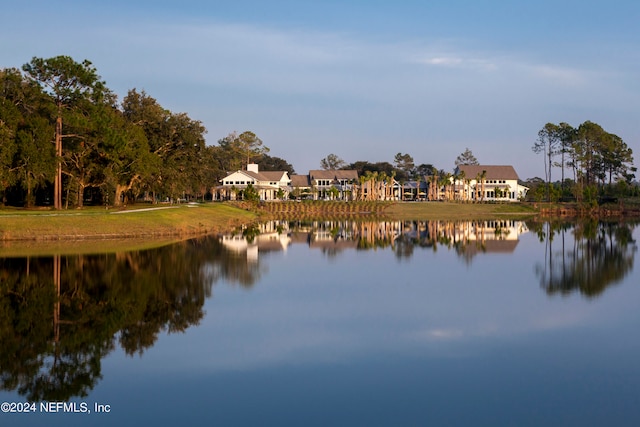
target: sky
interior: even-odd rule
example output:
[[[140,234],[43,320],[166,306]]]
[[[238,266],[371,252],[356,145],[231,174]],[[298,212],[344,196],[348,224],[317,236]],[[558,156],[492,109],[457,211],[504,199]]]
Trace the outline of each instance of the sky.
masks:
[[[0,16],[0,68],[20,67],[35,57],[71,56],[78,62],[89,59],[109,88],[122,99],[130,89],[143,90],[171,112],[184,112],[207,127],[207,143],[213,145],[233,131],[253,131],[270,150],[270,155],[284,158],[301,174],[320,167],[320,160],[333,152],[348,163],[360,160],[393,162],[396,153],[409,153],[417,164],[426,163],[452,172],[456,157],[468,147],[483,165],[513,164],[521,179],[544,176],[544,159],[530,150],[544,124],[566,122],[576,127],[589,119],[622,138],[639,158],[640,153],[640,3],[635,0],[539,0],[535,2],[493,1],[363,0],[341,1],[246,0],[222,1],[112,0],[108,2],[32,0],[5,5]]]

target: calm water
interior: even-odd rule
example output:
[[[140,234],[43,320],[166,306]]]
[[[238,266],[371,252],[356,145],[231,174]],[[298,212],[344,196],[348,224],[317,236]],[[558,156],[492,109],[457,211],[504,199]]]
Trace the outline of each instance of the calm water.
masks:
[[[640,422],[640,275],[635,265],[639,230],[634,224],[495,222],[472,223],[416,222],[396,223],[272,223],[231,236],[195,240],[154,250],[108,255],[0,259],[0,402],[47,402],[50,413],[37,403],[35,413],[0,413],[0,425],[162,425],[449,426],[638,426]],[[108,413],[94,412],[98,403]]]

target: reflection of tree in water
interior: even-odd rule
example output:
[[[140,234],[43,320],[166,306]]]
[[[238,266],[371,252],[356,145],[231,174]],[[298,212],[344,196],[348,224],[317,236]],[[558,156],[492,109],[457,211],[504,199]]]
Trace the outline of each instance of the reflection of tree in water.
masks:
[[[115,348],[117,341],[128,355],[141,354],[155,343],[160,332],[181,332],[202,320],[205,299],[211,296],[212,285],[221,279],[249,286],[258,280],[259,269],[225,251],[215,238],[203,238],[152,250],[115,254],[96,255],[56,256],[49,258],[12,258],[0,260],[0,385],[4,390],[16,390],[31,401],[59,401],[86,396],[101,378],[101,360]]]
[[[589,297],[599,296],[609,285],[618,283],[632,270],[634,258],[637,247],[632,237],[633,225],[613,222],[599,222],[595,220],[586,220],[573,225],[563,222],[549,222],[533,226],[541,241],[545,241],[545,263],[536,265],[536,272],[540,279],[541,286],[550,294],[567,294],[577,290]]]
[[[248,262],[247,257],[239,254],[235,254],[220,248],[221,255],[224,255],[225,262],[214,262],[205,264],[204,267],[209,274],[214,283],[218,282],[222,280],[226,281],[230,284],[236,283],[246,288],[251,288],[259,279],[263,272],[263,268],[258,262]]]

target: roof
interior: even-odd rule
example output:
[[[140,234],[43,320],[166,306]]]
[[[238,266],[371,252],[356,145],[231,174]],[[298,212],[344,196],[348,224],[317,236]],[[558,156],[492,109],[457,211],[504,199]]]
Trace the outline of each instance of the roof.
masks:
[[[486,172],[485,180],[486,179],[518,180],[519,178],[513,166],[507,165],[458,165],[457,168],[459,171],[464,172],[467,179],[474,179],[484,171]]]
[[[296,187],[310,187],[309,176],[307,175],[291,175],[291,181],[290,185],[295,188]]]
[[[341,180],[345,179],[350,180],[358,180],[358,175],[356,170],[310,170],[309,175],[311,180],[324,179],[337,180]]]
[[[258,173],[260,175],[268,181],[280,181],[287,172],[285,171],[263,171]]]
[[[267,181],[271,182],[276,181],[280,181],[284,176],[288,172],[284,171],[272,171],[256,172],[244,170],[239,170],[239,171],[229,174],[225,179],[234,174],[235,173],[239,173],[250,177],[258,181],[263,182]]]

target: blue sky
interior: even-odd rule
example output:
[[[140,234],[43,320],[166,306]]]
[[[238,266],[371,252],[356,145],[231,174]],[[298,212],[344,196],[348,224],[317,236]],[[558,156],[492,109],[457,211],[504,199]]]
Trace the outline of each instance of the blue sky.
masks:
[[[300,174],[319,167],[320,159],[333,152],[345,160],[392,161],[396,152],[409,153],[417,163],[431,163],[441,169],[452,170],[456,156],[468,146],[483,164],[514,164],[521,178],[544,176],[543,159],[530,151],[539,130],[548,122],[578,124],[590,119],[619,136],[640,156],[640,4],[636,1],[548,1],[526,2],[500,1],[277,1],[118,1],[103,2],[34,0],[5,6],[0,18],[0,67],[20,67],[34,57],[69,55],[78,61],[89,58],[112,90],[122,98],[130,88],[144,90],[173,112],[185,112],[205,125],[209,145],[233,131],[252,130],[271,148],[270,154],[287,159]]]

